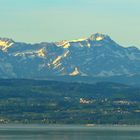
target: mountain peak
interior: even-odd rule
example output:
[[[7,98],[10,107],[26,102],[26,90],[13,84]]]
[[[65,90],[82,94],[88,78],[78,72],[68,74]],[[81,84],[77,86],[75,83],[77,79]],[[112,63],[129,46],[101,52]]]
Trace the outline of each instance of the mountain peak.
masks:
[[[105,39],[109,40],[108,39],[110,40],[110,37],[107,35],[99,33],[94,33],[96,34],[92,34],[89,38],[90,40],[95,41],[100,41]]]
[[[12,39],[4,38],[0,38],[0,50],[1,48],[4,52],[5,51],[14,44],[14,41]]]
[[[94,35],[93,33],[90,37],[86,38],[81,38],[74,40],[66,41],[68,40],[61,41],[56,43],[56,45],[61,47],[63,48],[67,48],[67,49],[72,46],[77,47],[81,47],[79,48],[84,47],[89,47],[87,48],[98,46],[103,46],[107,43],[111,44],[111,46],[116,46],[114,47],[119,46],[115,44],[117,43],[111,39],[110,36],[106,35],[107,34],[96,33]]]

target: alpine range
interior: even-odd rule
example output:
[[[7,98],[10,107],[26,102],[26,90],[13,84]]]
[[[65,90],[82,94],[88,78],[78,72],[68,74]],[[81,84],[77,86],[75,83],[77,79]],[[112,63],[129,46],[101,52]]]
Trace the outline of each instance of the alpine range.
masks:
[[[11,39],[4,38],[0,38],[0,78],[38,78],[42,77],[47,78],[47,76],[62,76],[66,75],[71,76],[90,76],[103,77],[116,76],[127,75],[131,76],[136,74],[140,74],[140,50],[136,47],[123,47],[114,41],[107,35],[97,33],[92,35],[88,38],[80,39],[69,41],[64,41],[48,43],[46,42],[31,44],[16,42]]]

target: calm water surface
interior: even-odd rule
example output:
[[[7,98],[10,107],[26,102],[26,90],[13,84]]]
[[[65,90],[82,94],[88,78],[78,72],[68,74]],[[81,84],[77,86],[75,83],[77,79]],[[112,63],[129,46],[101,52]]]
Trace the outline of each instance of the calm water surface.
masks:
[[[92,127],[80,125],[0,125],[0,140],[140,140],[140,126],[96,126]]]

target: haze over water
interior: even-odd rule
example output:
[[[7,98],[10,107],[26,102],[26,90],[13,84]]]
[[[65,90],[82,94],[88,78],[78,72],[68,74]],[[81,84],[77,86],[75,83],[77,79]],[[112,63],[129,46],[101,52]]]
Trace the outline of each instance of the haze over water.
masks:
[[[1,125],[0,128],[0,139],[3,140],[80,140],[78,139],[83,140],[139,140],[140,138],[140,126],[96,126],[90,127],[82,125]]]

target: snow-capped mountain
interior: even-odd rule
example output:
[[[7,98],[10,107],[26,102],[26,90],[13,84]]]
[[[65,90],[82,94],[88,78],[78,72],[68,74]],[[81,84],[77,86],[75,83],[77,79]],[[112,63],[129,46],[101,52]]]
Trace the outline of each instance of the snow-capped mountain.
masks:
[[[60,76],[64,75],[75,76],[77,75],[82,76],[108,76],[129,75],[140,74],[140,50],[135,47],[131,47],[125,48],[121,46],[114,41],[107,35],[97,33],[92,35],[88,38],[79,39],[70,41],[63,41],[51,43],[45,43],[31,44],[16,42],[11,39],[0,38],[0,78],[34,78],[39,77],[56,76]]]

